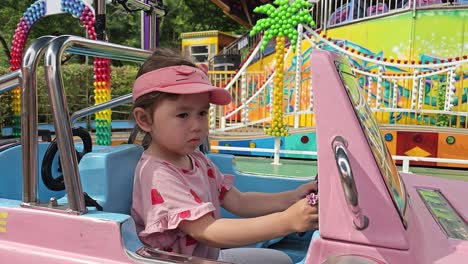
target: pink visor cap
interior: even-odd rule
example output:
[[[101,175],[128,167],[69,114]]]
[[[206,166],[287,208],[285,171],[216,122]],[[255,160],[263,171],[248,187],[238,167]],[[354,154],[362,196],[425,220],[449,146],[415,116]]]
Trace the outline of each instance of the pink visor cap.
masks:
[[[194,67],[183,65],[171,66],[148,72],[137,78],[134,84],[132,95],[134,103],[137,98],[143,95],[156,91],[175,94],[193,94],[209,92],[210,96],[210,103],[220,105],[225,105],[231,103],[231,97],[230,93],[223,89],[211,85],[207,75],[201,69]]]

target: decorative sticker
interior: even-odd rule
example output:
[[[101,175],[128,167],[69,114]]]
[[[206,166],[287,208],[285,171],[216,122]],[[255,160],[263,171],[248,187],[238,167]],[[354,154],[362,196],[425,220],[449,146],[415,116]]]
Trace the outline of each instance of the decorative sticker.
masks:
[[[8,212],[1,212],[0,210],[0,233],[5,233],[7,230],[7,223],[6,219],[8,216]]]

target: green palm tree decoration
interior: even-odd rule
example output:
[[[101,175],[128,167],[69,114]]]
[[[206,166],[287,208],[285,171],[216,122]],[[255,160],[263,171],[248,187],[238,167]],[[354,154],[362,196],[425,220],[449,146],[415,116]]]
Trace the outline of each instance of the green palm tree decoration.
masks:
[[[276,58],[273,92],[273,102],[272,106],[273,110],[272,122],[270,127],[264,129],[266,134],[279,137],[288,135],[288,129],[283,122],[283,82],[284,80],[283,73],[285,49],[284,45],[286,36],[290,39],[291,45],[294,47],[297,41],[298,33],[296,29],[297,25],[301,23],[307,23],[313,27],[315,24],[308,10],[307,10],[312,4],[306,0],[296,0],[290,4],[288,0],[276,0],[272,3],[277,6],[276,8],[271,4],[266,4],[255,8],[254,12],[264,14],[268,16],[257,21],[256,25],[251,30],[250,35],[252,36],[264,30],[263,38],[259,46],[262,52],[270,40],[274,37],[276,38],[276,43],[275,60]]]

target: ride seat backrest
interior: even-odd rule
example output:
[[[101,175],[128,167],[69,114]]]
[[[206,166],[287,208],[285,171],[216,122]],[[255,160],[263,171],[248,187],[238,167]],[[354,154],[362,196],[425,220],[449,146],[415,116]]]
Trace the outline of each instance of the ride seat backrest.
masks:
[[[332,14],[330,18],[329,23],[330,26],[352,20],[353,16],[353,8],[352,3],[347,3],[349,4],[344,4],[344,5],[336,9]]]
[[[0,166],[1,170],[0,181],[0,198],[22,201],[23,181],[22,147],[19,142],[17,143],[10,143],[1,147],[0,152]],[[64,191],[57,192],[49,190],[44,184],[41,178],[40,172],[41,170],[40,166],[46,150],[50,144],[49,142],[40,142],[38,145],[38,176],[37,183],[38,181],[38,196],[40,202],[47,202],[52,197],[60,198],[65,194]]]
[[[129,144],[101,147],[95,146],[92,152],[86,154],[82,159],[79,165],[79,169],[80,173],[83,191],[88,193],[89,196],[94,199],[103,207],[103,211],[117,213],[130,214],[132,198],[134,171],[137,164],[142,154],[143,150],[141,146]]]

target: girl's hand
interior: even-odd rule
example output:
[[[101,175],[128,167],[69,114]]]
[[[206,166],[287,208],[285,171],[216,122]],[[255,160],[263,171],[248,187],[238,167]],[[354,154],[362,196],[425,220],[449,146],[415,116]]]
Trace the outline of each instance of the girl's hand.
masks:
[[[310,194],[312,192],[317,192],[318,187],[316,181],[312,181],[304,184],[300,186],[295,190],[294,189],[295,195],[295,201],[298,201],[306,197],[306,195]]]
[[[289,226],[291,232],[304,232],[309,230],[318,229],[318,205],[312,206],[308,204],[308,200],[304,198],[300,200],[283,212],[286,222]]]

